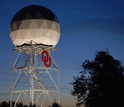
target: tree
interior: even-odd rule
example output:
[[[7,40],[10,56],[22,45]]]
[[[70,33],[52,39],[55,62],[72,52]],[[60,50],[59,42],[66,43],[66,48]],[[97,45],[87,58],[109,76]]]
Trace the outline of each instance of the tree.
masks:
[[[9,103],[5,101],[4,101],[0,103],[0,107],[9,107]]]
[[[61,105],[60,105],[55,101],[51,104],[53,105],[48,107],[61,107]]]
[[[122,65],[121,66],[121,62],[115,59],[110,55],[108,51],[100,51],[96,52],[96,55],[93,61],[85,60],[82,65],[83,70],[80,72],[80,76],[74,77],[74,81],[70,84],[73,85],[73,89],[71,92],[72,95],[77,97],[77,106],[79,106],[79,107],[84,104],[85,106],[86,107],[120,107],[118,106],[123,107],[124,105],[123,101],[124,93],[124,69]]]

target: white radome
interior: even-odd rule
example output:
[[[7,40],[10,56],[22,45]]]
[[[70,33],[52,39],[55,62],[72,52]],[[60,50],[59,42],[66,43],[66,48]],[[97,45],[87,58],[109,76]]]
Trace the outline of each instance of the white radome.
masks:
[[[53,13],[52,11],[42,6],[33,5],[22,8],[19,12],[18,12],[15,14],[10,24],[10,36],[12,41],[15,46],[21,46],[25,44],[29,44],[32,40],[33,41],[32,44],[40,44],[47,45],[55,47],[59,40],[60,36],[60,26],[57,18]]]

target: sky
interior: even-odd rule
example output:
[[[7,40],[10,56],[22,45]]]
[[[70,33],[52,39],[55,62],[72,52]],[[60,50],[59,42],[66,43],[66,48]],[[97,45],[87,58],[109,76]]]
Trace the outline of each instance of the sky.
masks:
[[[34,4],[43,6],[51,10],[57,17],[59,21],[60,25],[61,33],[59,41],[56,47],[59,51],[60,56],[60,85],[61,89],[60,93],[61,99],[61,103],[63,107],[69,106],[74,107],[76,102],[75,98],[70,94],[70,90],[74,89],[73,88],[69,83],[73,81],[73,77],[78,76],[80,71],[82,70],[81,66],[84,61],[88,59],[89,60],[93,60],[97,51],[106,51],[106,49],[108,49],[110,54],[116,59],[119,60],[124,66],[124,5],[124,1],[122,0],[17,0],[0,0],[0,14],[1,12],[0,19],[0,101],[7,100],[10,92],[10,76],[11,68],[10,61],[11,51],[15,48],[13,45],[9,35],[10,34],[10,30],[9,29],[11,20],[16,12],[17,12],[22,8],[26,6]]]

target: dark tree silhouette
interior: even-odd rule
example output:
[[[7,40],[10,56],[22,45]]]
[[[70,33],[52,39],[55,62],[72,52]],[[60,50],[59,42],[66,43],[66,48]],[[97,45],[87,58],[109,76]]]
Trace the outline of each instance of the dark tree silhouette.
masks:
[[[30,102],[29,107],[36,107],[36,105],[31,103]]]
[[[0,103],[0,107],[10,107],[10,100],[9,102],[5,101],[4,101]],[[17,107],[28,107],[28,106],[23,104],[22,102],[18,102],[16,106]],[[16,102],[12,101],[12,107],[14,107],[15,103]]]
[[[70,84],[73,85],[73,89],[71,92],[72,95],[77,97],[77,106],[79,106],[79,107],[84,104],[85,106],[86,107],[124,107],[123,99],[124,95],[124,70],[122,64],[121,66],[121,62],[115,59],[110,55],[108,51],[100,51],[96,52],[96,55],[93,61],[86,60],[82,65],[83,70],[80,72],[80,76],[74,77],[74,81]]]
[[[60,103],[59,105],[56,101],[54,101],[51,106],[48,107],[61,107]]]
[[[0,103],[0,107],[9,107],[9,103],[5,101],[4,101]]]

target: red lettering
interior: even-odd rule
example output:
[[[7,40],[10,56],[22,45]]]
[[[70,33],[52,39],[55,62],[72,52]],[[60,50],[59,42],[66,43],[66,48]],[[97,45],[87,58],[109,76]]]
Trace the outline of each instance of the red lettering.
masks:
[[[45,50],[43,50],[42,53],[42,61],[43,61],[45,66],[48,67],[52,66],[51,65],[51,57],[49,57],[49,53]]]

